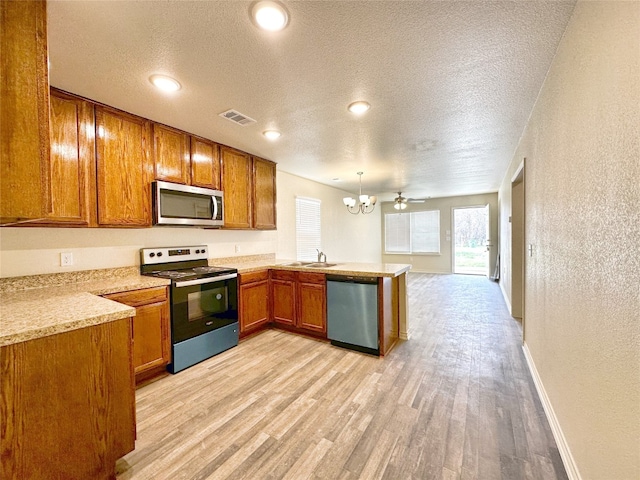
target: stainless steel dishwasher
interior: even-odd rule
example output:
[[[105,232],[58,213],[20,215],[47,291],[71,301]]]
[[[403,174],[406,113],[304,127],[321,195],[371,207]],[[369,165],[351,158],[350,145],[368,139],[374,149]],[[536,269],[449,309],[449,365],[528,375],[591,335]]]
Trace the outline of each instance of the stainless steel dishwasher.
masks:
[[[378,318],[378,277],[364,277],[340,275],[327,275],[327,329],[328,337],[333,345],[349,348],[371,354],[379,355]]]

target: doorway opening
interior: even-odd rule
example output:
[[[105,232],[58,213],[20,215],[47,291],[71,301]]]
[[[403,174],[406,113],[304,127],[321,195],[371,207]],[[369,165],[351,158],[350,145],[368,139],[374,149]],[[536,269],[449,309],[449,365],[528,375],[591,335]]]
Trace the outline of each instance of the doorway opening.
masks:
[[[457,274],[489,275],[489,205],[484,206],[457,208],[453,208],[454,252],[454,260],[453,271]]]

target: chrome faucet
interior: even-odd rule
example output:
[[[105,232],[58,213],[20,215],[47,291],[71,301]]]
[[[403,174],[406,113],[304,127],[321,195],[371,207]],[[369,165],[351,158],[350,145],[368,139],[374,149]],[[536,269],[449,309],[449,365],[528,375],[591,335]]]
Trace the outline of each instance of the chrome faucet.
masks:
[[[326,263],[326,254],[322,252],[318,249],[316,249],[318,253],[317,262],[320,263]]]

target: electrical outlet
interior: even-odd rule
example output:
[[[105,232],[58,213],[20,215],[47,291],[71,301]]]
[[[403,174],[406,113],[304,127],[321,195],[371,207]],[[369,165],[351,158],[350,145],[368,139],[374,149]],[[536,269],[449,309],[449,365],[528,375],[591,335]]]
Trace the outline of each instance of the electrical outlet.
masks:
[[[63,252],[65,253],[60,253],[60,266],[69,266],[73,265],[73,254],[70,252]]]
[[[235,253],[240,253],[241,249],[240,250],[240,245],[237,245],[236,243],[235,248]]]

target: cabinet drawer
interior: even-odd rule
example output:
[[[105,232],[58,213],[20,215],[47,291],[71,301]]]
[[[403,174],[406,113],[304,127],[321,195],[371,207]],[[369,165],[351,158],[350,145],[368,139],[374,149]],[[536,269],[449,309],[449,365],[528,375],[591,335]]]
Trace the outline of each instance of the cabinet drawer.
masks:
[[[324,284],[325,282],[325,274],[320,273],[298,272],[298,281],[303,283]]]
[[[283,270],[271,270],[271,278],[273,279],[289,281],[295,281],[296,279],[296,273],[295,271]]]
[[[261,281],[268,280],[269,274],[269,270],[262,270],[264,271],[253,272],[240,275],[240,284],[244,284]]]
[[[162,302],[167,300],[167,287],[153,287],[155,288],[144,289],[118,293],[106,295],[104,297],[133,307],[143,305]]]

